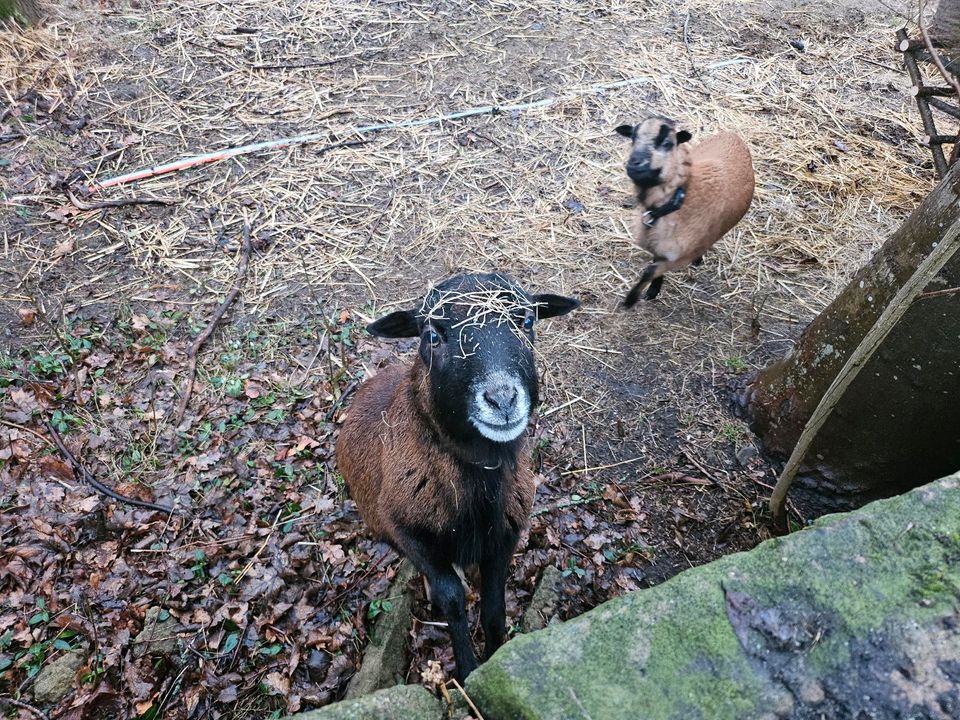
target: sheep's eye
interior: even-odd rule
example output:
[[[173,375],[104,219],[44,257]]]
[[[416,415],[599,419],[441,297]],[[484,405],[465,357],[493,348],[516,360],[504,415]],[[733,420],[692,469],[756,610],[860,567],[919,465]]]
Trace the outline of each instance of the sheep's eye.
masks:
[[[428,341],[432,346],[436,346],[440,344],[441,339],[440,335],[436,331],[431,329],[428,333],[427,336]]]
[[[661,147],[665,150],[670,150],[674,147],[674,143],[670,140],[665,140]]]
[[[523,322],[523,328],[528,331],[532,329],[534,322],[533,316],[527,316]]]

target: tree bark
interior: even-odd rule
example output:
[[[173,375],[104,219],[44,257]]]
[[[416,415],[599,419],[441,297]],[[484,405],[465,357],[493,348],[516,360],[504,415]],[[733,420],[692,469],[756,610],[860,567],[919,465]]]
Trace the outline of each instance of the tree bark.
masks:
[[[12,18],[20,22],[28,25],[37,22],[40,18],[41,14],[38,0],[0,0],[0,17]]]
[[[960,290],[920,298],[914,302],[851,384],[810,447],[797,484],[808,489],[806,507],[815,512],[839,509],[931,480],[960,468],[960,294]],[[954,165],[939,185],[800,337],[792,354],[756,374],[740,399],[752,428],[770,455],[787,457],[828,387],[895,295],[950,226],[960,218],[960,165]],[[924,293],[960,288],[960,253],[955,253]]]
[[[945,48],[956,49],[960,44],[960,0],[940,0],[928,4],[928,16],[927,23],[929,36],[933,42]]]

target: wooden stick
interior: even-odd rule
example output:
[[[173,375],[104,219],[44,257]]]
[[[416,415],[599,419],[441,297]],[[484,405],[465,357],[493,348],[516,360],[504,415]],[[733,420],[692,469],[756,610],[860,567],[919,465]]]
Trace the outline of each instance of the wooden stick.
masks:
[[[951,97],[957,94],[955,90],[949,87],[922,86],[920,87],[915,87],[910,90],[910,94],[915,97],[933,97],[937,96],[944,97]]]
[[[34,706],[21,701],[15,700],[11,698],[0,698],[0,705],[5,705],[28,711],[29,712],[43,720],[50,720],[49,715]]]
[[[191,168],[241,155],[263,151],[280,149],[294,145],[326,139],[330,133],[324,132],[242,146],[196,156],[114,177],[104,181],[95,181],[80,189],[82,193],[88,194],[111,187]],[[358,146],[366,143],[366,140],[353,140],[328,145],[319,149],[320,155],[336,148]]]
[[[919,299],[924,299],[949,295],[960,294],[960,287],[954,287],[933,291],[925,292],[919,295]]]
[[[943,135],[939,134],[934,136],[927,135],[923,136],[923,141],[927,146],[946,144],[953,144],[957,143],[960,136],[954,135]]]
[[[158,166],[143,169],[101,181],[94,181],[80,189],[86,194],[131,182],[191,168],[233,157],[329,139],[330,132],[324,131],[236,147],[183,159]],[[405,129],[435,124],[480,115],[519,112],[535,108],[547,107],[563,100],[591,93],[598,93],[633,85],[651,83],[649,78],[637,77],[614,82],[595,85],[563,95],[521,104],[483,106],[443,115],[357,127],[352,130],[353,134],[361,135],[389,129]],[[321,147],[318,153],[324,153],[337,148],[364,145],[368,140],[351,140]]]
[[[948,72],[942,61],[939,53],[935,50],[924,23],[923,18],[924,5],[923,0],[918,0],[919,8],[917,23],[928,52],[932,60],[940,73],[949,86],[953,88],[958,97],[960,97],[960,83],[955,76]],[[958,145],[954,144],[950,159],[951,164],[957,159]]]
[[[479,720],[484,720],[483,716],[472,700],[467,694],[465,690],[455,678],[451,678],[450,680],[454,685],[458,689],[469,706]]]
[[[926,89],[915,57],[909,52],[904,52],[903,59],[914,88],[917,92],[915,94],[917,105],[926,135],[931,136],[937,134],[935,124],[928,104],[923,93]],[[947,170],[947,161],[942,148],[938,145],[932,145],[931,150],[937,175],[942,178]],[[901,28],[895,33],[900,42],[907,41],[906,30]]]
[[[825,393],[805,426],[773,491],[768,505],[776,521],[783,524],[786,495],[806,454],[820,430],[827,421],[849,386],[925,287],[940,271],[957,250],[960,236],[960,220],[956,220],[897,293],[857,347],[853,351]]]
[[[960,119],[960,108],[957,107],[947,102],[935,97],[930,97],[926,99],[928,104],[940,111],[950,115],[953,117]]]
[[[69,188],[65,191],[71,203],[80,210],[84,211],[138,204],[150,204],[169,205],[176,204],[179,200],[167,198],[148,197],[140,198],[128,198],[100,201],[92,203],[88,203],[80,201]]]
[[[325,417],[325,422],[331,422],[336,412],[342,405],[345,400],[359,385],[360,381],[355,379],[350,382],[345,389],[343,389],[337,399],[332,404]]]
[[[176,413],[174,425],[179,425],[182,421],[193,390],[196,373],[198,351],[210,336],[226,311],[235,299],[246,274],[252,249],[251,234],[249,223],[245,221],[243,225],[243,243],[241,257],[237,272],[237,279],[233,287],[215,312],[209,323],[192,344],[188,352],[189,362],[187,383]]]
[[[90,472],[82,465],[67,447],[52,423],[46,420],[45,424],[54,444],[70,465],[75,474],[79,472],[84,481],[99,492],[117,501],[127,504],[172,514],[173,510],[169,507],[128,497],[118,493],[94,478]]]

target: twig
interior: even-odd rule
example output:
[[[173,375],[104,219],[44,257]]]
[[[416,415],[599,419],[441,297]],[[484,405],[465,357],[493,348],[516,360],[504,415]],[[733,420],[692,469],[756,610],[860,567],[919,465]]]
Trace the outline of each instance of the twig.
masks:
[[[95,181],[80,189],[86,194],[135,181],[146,179],[203,165],[237,156],[268,150],[273,150],[325,139],[330,134],[325,132],[258,143],[192,157],[114,177],[104,181]],[[351,147],[365,144],[367,140],[352,140],[324,146],[318,152],[322,154],[331,150],[343,147]]]
[[[707,97],[710,97],[710,92],[705,83],[695,63],[689,43],[689,35],[688,33],[690,17],[690,13],[687,11],[683,28],[683,41],[690,64],[694,75],[706,92]]]
[[[822,397],[803,430],[771,495],[769,507],[776,522],[783,524],[786,495],[805,457],[817,434],[826,422],[850,385],[888,334],[893,329],[922,290],[956,252],[960,235],[960,220],[956,220],[947,230],[931,252],[921,263],[897,293],[857,347],[853,350],[848,359]]]
[[[9,427],[12,427],[25,432],[30,433],[49,445],[53,444],[50,439],[38,432],[30,428],[8,420],[0,418],[0,423]]]
[[[55,427],[49,421],[45,421],[46,428],[58,450],[66,459],[75,473],[79,472],[84,481],[96,490],[119,502],[172,514],[173,510],[169,507],[128,497],[118,493],[94,478],[91,474],[77,459],[67,447]]]
[[[162,165],[139,170],[102,181],[95,181],[80,189],[87,194],[123,184],[195,167],[233,157],[324,140],[329,137],[329,132],[319,132],[247,145],[195,156],[175,161]],[[535,108],[547,107],[561,101],[591,93],[598,93],[633,85],[651,83],[651,78],[638,77],[614,82],[595,85],[570,93],[526,103],[509,105],[488,105],[442,115],[396,122],[377,124],[354,128],[352,132],[359,135],[383,130],[412,128],[480,115],[519,112]],[[337,148],[366,144],[367,140],[352,140],[321,147],[319,152],[324,153]]]
[[[689,452],[684,448],[681,453],[698,469],[702,472],[707,480],[713,485],[725,491],[725,488],[720,481],[713,477],[710,472],[706,470],[702,464]]]
[[[244,280],[249,262],[252,248],[250,226],[248,222],[244,221],[242,233],[243,241],[241,258],[237,271],[237,279],[232,288],[215,312],[209,323],[192,344],[188,352],[189,362],[187,383],[176,413],[174,425],[178,426],[182,421],[193,390],[196,373],[198,351],[210,336],[226,311],[234,301]]]
[[[44,720],[49,720],[49,715],[41,710],[29,704],[10,698],[0,698],[0,704],[4,704],[16,708],[25,710]]]
[[[331,406],[325,417],[325,422],[331,422],[336,412],[340,407],[348,396],[353,392],[360,383],[360,381],[355,379],[348,384]]]
[[[960,293],[960,287],[949,288],[922,293],[919,296],[920,299],[924,299],[942,296],[952,295]]]
[[[147,197],[141,198],[125,198],[87,203],[79,200],[68,187],[66,193],[72,205],[80,210],[84,211],[139,204],[147,204],[170,205],[176,204],[179,200],[168,198]]]
[[[455,678],[451,678],[450,680],[460,692],[463,697],[475,715],[478,720],[484,720],[483,716],[472,700],[467,694],[465,690]]]

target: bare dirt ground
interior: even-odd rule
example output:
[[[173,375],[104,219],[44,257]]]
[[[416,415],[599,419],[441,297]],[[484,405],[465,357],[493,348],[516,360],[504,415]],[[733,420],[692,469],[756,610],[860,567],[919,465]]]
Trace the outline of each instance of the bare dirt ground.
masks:
[[[538,330],[546,398],[535,428],[533,461],[542,475],[532,520],[508,586],[510,620],[517,625],[543,566],[564,570],[562,618],[769,537],[762,505],[776,474],[753,450],[749,432],[730,412],[731,392],[747,373],[789,350],[792,339],[933,185],[931,164],[891,42],[903,20],[883,3],[862,8],[809,3],[259,2],[186,2],[71,4],[56,10],[44,27],[0,34],[0,188],[3,192],[0,407],[0,693],[35,705],[38,674],[70,653],[81,653],[78,688],[57,702],[58,717],[272,717],[336,700],[361,658],[369,618],[377,614],[398,559],[365,536],[332,462],[341,395],[373,368],[411,348],[372,340],[362,324],[454,271],[501,269],[533,289],[577,295],[584,308]],[[739,130],[751,146],[757,171],[757,197],[745,220],[692,273],[669,277],[660,299],[625,313],[616,307],[646,260],[631,240],[623,145],[611,128],[651,112],[673,116],[697,137],[722,127]],[[304,132],[328,132],[330,142],[358,139],[352,128],[555,97],[548,106],[365,134],[366,145],[319,152],[324,142],[251,155],[95,194],[85,200],[161,197],[173,203],[81,210],[63,188],[194,154]],[[174,422],[191,344],[235,280],[243,223],[251,225],[254,249],[241,294],[200,354],[196,386],[183,423]],[[78,482],[49,441],[48,420],[98,479],[132,496],[178,506],[174,516],[118,505]],[[434,660],[451,669],[448,642],[423,601],[414,633],[411,682]],[[144,652],[135,640],[158,607],[181,645]],[[633,81],[601,92],[596,84]]]

